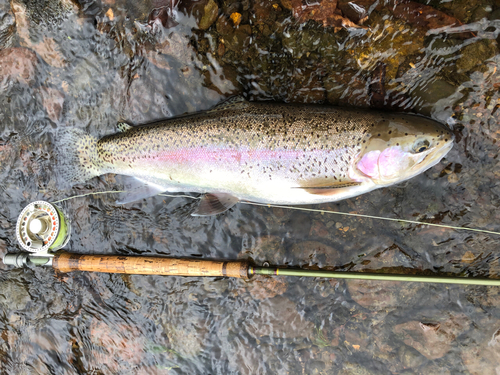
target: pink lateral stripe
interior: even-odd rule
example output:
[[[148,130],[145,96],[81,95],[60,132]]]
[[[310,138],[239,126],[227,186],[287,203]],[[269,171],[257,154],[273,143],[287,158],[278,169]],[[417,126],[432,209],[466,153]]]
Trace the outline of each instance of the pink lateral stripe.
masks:
[[[264,150],[245,151],[233,150],[226,150],[222,149],[218,150],[209,150],[201,148],[195,149],[184,149],[172,151],[162,151],[152,155],[148,153],[148,157],[151,156],[154,160],[168,162],[187,162],[195,160],[208,162],[213,161],[230,161],[239,163],[243,161],[268,160],[279,159],[277,158],[288,159],[295,158],[304,154],[304,151],[291,150],[287,151],[283,150],[278,151]]]

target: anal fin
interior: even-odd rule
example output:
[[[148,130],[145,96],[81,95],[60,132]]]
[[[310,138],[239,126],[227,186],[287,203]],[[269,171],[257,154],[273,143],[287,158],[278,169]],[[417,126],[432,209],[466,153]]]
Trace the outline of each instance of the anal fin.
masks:
[[[219,214],[224,212],[239,202],[239,198],[233,196],[229,194],[221,193],[216,193],[214,194],[206,194],[202,197],[198,206],[196,210],[192,214],[192,216],[209,216]]]

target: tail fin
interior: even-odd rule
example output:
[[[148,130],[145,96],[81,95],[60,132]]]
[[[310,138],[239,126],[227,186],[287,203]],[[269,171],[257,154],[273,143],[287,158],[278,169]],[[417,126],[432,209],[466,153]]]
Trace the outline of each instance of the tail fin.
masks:
[[[97,149],[97,138],[79,129],[71,128],[73,129],[66,129],[58,133],[57,148],[57,160],[60,172],[65,181],[71,184],[81,183],[104,173],[103,168],[103,163],[98,154]]]

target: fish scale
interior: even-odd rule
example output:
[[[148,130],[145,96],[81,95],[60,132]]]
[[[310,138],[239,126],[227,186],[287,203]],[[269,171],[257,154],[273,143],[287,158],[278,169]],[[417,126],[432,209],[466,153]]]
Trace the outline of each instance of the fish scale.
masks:
[[[407,179],[434,165],[451,147],[453,136],[449,130],[435,121],[419,116],[323,106],[241,102],[235,105],[218,107],[211,111],[175,118],[143,126],[133,127],[123,132],[97,139],[76,132],[62,137],[61,152],[67,179],[75,183],[106,173],[114,173],[132,176],[155,186],[160,190],[224,194],[240,199],[266,203],[289,204],[303,204],[327,202],[346,198]],[[388,178],[384,173],[397,169],[403,161],[411,171],[401,170],[396,178]],[[426,144],[424,151],[417,153],[414,149],[418,141]]]

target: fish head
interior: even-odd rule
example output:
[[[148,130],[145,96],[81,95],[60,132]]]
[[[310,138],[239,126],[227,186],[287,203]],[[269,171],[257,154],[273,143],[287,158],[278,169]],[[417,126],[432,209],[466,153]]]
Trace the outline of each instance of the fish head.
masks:
[[[364,139],[364,147],[357,158],[355,166],[355,173],[362,175],[364,178],[368,177],[377,185],[385,186],[411,178],[423,172],[438,163],[449,151],[453,145],[453,135],[449,129],[437,122],[421,116],[402,114],[397,114],[393,116],[388,116],[378,122],[372,124]]]

